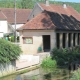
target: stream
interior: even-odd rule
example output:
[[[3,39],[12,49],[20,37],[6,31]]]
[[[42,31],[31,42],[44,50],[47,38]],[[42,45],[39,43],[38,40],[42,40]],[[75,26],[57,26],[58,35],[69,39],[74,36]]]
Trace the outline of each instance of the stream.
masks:
[[[48,70],[43,70],[42,68],[38,68],[38,69],[33,70],[23,74],[15,75],[11,75],[0,79],[1,80],[69,80],[70,75],[68,70],[66,69],[60,69],[50,70],[52,71]]]

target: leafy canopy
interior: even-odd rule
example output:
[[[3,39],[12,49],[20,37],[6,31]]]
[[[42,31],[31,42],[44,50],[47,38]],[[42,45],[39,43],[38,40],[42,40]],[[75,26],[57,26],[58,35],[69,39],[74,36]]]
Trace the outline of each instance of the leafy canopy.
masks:
[[[12,43],[7,41],[3,39],[0,39],[0,61],[1,63],[5,63],[6,61],[6,63],[12,61],[10,60],[18,59],[18,58],[20,55],[22,51],[21,51],[20,47],[14,44],[12,44]]]

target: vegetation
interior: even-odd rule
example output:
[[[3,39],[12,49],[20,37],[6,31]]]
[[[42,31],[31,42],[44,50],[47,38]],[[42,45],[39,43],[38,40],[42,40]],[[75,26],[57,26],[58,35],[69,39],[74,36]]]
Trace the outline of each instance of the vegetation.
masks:
[[[78,61],[80,60],[80,46],[75,46],[77,47],[74,47],[70,49],[58,49],[56,48],[52,50],[51,55],[53,60],[56,60],[58,65],[61,66],[66,65],[73,62]]]
[[[13,36],[9,36],[11,37],[11,40],[8,41],[15,42],[15,37]],[[19,37],[18,35],[16,39],[17,41],[18,43],[19,41]]]
[[[75,71],[73,75],[69,80],[80,80],[80,69],[76,71]]]
[[[21,52],[22,52],[19,46],[16,45],[11,43],[12,42],[9,42],[3,39],[0,39],[0,63],[6,63],[12,61],[10,60],[18,59],[18,57],[19,57]]]
[[[43,59],[42,64],[41,63],[42,68],[56,68],[57,64],[56,66],[56,61],[51,59],[51,57],[45,57],[47,58]]]
[[[36,2],[43,2],[43,4],[45,0],[16,0],[16,7],[19,8],[27,8],[32,9]],[[14,0],[0,0],[0,7],[10,8],[14,8]],[[80,12],[79,6],[80,8],[80,3],[76,3],[68,2],[64,2],[66,4],[71,6],[76,10],[79,12]],[[57,4],[62,5],[63,3],[63,2],[51,1],[49,2],[52,4]]]

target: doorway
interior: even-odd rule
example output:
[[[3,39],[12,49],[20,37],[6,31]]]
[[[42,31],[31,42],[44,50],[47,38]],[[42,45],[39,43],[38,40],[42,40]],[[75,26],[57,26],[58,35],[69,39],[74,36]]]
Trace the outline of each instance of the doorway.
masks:
[[[43,35],[43,48],[44,52],[46,52],[50,51],[50,35]]]

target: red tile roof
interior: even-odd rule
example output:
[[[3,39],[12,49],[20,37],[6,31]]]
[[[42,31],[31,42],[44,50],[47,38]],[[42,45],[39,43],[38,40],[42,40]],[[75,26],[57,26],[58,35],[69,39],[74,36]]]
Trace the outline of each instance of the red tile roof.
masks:
[[[31,11],[31,9],[16,9],[16,23],[18,23],[22,24],[27,22],[27,19]],[[10,23],[14,23],[14,8],[1,8],[0,10],[2,11],[7,18],[7,21]]]
[[[19,30],[28,29],[54,29],[55,27],[50,18],[48,14],[43,12],[41,13],[37,16],[29,21],[24,25],[19,28]]]
[[[45,10],[43,12],[39,14],[31,20],[29,21],[24,25],[18,29],[16,30],[21,30],[36,29],[52,29],[67,30],[80,30],[80,24],[79,19],[80,21],[80,16],[78,12],[75,11],[72,7],[68,6],[66,7],[68,8],[63,8],[62,6],[54,5],[47,6],[44,4],[40,4],[40,6]]]
[[[71,15],[76,18],[76,19],[80,21],[80,16],[78,12],[73,8],[71,6],[67,6],[67,4],[65,9],[63,6],[54,4],[49,4],[51,5],[47,6],[44,4],[40,4],[42,3],[38,4],[45,10],[53,12],[56,12],[60,14],[65,14],[69,16]]]
[[[21,27],[17,29],[17,31],[20,30],[26,30],[31,29],[29,30],[40,29],[38,30],[42,29],[42,30],[46,29],[50,30],[48,29],[53,30],[51,29],[63,30],[80,30],[80,22],[72,16],[68,16],[64,14],[60,14],[53,12],[47,11],[45,11],[41,13],[40,14],[29,21],[24,25]]]
[[[0,20],[6,20],[7,18],[1,10],[0,11]]]

